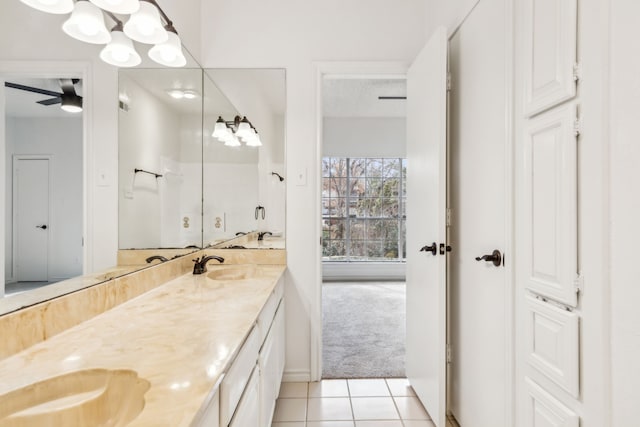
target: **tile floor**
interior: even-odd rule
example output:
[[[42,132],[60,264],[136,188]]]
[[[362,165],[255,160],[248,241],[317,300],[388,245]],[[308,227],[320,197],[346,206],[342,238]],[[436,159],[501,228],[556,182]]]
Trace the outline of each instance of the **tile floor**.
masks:
[[[272,427],[435,427],[428,414],[422,406],[406,379],[395,378],[393,379],[334,379],[308,383],[282,383],[280,394],[276,406]]]

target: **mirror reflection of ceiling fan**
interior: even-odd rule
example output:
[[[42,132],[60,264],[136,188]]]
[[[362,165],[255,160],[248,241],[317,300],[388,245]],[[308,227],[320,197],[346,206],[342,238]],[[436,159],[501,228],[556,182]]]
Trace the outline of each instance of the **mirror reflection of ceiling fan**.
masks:
[[[79,83],[81,79],[59,79],[61,89],[62,93],[52,91],[24,85],[9,82],[5,82],[5,87],[46,95],[52,97],[52,98],[37,101],[37,103],[46,106],[59,104],[63,110],[72,113],[78,113],[82,111],[82,104],[83,100],[82,96],[77,95],[75,88],[75,84]]]

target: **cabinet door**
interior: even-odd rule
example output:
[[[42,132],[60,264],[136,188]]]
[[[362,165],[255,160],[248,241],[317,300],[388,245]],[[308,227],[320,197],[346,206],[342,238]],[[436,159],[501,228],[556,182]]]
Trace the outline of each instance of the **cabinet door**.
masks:
[[[193,426],[200,427],[219,427],[219,396],[217,391],[212,398],[208,405],[202,414],[193,424]]]
[[[524,30],[525,40],[525,115],[529,117],[572,98],[576,95],[576,82],[574,78],[574,67],[576,63],[577,43],[577,0],[525,0],[525,26]]]
[[[228,427],[255,427],[260,426],[259,421],[259,369],[256,365],[248,382],[241,399],[237,407],[234,415]]]
[[[554,382],[577,398],[579,393],[579,319],[578,314],[555,307],[550,304],[527,295],[526,332],[525,342],[528,363]]]
[[[579,418],[577,414],[567,407],[537,384],[529,378],[526,378],[527,400],[525,410],[525,427],[579,427]]]
[[[282,358],[280,349],[282,342],[283,335],[282,330],[284,325],[282,321],[284,309],[282,303],[276,314],[268,335],[265,341],[259,356],[260,378],[260,415],[261,425],[266,426],[270,426],[282,376],[281,361]]]
[[[523,251],[524,267],[527,277],[524,285],[534,292],[563,303],[573,307],[577,305],[577,292],[575,282],[577,274],[577,138],[574,127],[576,116],[576,108],[574,104],[566,104],[529,120],[524,139],[524,174]]]

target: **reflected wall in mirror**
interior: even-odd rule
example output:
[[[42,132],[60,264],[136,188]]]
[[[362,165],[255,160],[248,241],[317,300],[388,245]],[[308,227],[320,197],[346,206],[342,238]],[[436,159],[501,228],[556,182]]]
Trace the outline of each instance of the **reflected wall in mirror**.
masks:
[[[272,233],[265,242],[258,245],[245,242],[244,247],[284,248],[286,174],[284,170],[286,92],[285,69],[205,69],[205,95],[208,85],[220,89],[241,113],[241,117],[247,117],[260,135],[262,146],[258,147],[247,146],[244,142],[235,148],[212,136],[215,124],[219,117],[228,122],[234,121],[234,116],[223,114],[205,96],[203,128],[203,239],[205,246],[219,244],[228,239],[234,238],[237,234],[252,231],[268,231]],[[280,244],[266,244],[269,239]]]
[[[44,78],[26,78],[18,76],[4,76],[5,178],[5,294],[9,296],[82,274],[83,266],[82,234],[83,230],[83,112],[69,111],[68,105],[62,103],[62,93],[73,92],[80,105],[82,97],[82,80],[59,76]]]

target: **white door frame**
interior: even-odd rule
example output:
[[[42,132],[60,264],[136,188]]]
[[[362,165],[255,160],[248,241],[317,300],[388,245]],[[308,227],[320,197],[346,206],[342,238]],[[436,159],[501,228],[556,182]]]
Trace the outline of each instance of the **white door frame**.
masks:
[[[319,177],[321,172],[322,151],[322,140],[323,136],[322,129],[323,116],[322,111],[322,86],[323,78],[328,75],[345,79],[380,78],[391,78],[406,79],[406,74],[409,64],[404,62],[314,62],[316,90],[315,88],[316,128],[316,159],[313,170],[314,176]],[[310,330],[310,373],[311,381],[320,381],[322,373],[322,248],[320,243],[315,248],[316,272],[315,285],[311,295],[311,299],[309,308],[311,325]],[[322,231],[321,227],[322,221],[321,209],[322,185],[320,178],[316,181],[315,196],[314,219],[316,226],[315,242],[320,242]]]
[[[25,155],[21,154],[14,154],[12,161],[13,184],[12,187],[12,213],[13,217],[12,226],[13,230],[12,235],[12,262],[13,280],[20,278],[16,277],[17,267],[17,218],[18,214],[17,203],[17,182],[15,178],[15,174],[16,162],[22,160],[48,160],[48,192],[49,196],[48,211],[48,219],[47,227],[51,228],[52,209],[51,205],[52,195],[52,174],[53,156],[48,154],[38,155],[33,155],[29,154]],[[47,250],[50,255],[52,252],[52,239],[49,237]],[[47,282],[50,278],[49,257],[47,257]]]
[[[0,84],[4,87],[4,82],[9,78],[81,78],[83,82],[83,174],[83,203],[83,226],[83,274],[87,271],[88,263],[91,258],[92,246],[86,243],[92,241],[91,231],[92,217],[89,207],[92,203],[92,195],[88,190],[91,186],[91,178],[89,172],[89,161],[92,157],[93,147],[92,129],[93,125],[93,81],[90,62],[86,61],[0,61]],[[0,188],[3,195],[0,199],[0,237],[3,242],[6,238],[5,227],[6,205],[5,201],[6,193],[6,146],[5,101],[4,88],[0,93]],[[4,296],[5,256],[5,245],[0,245],[0,274],[0,298]]]

